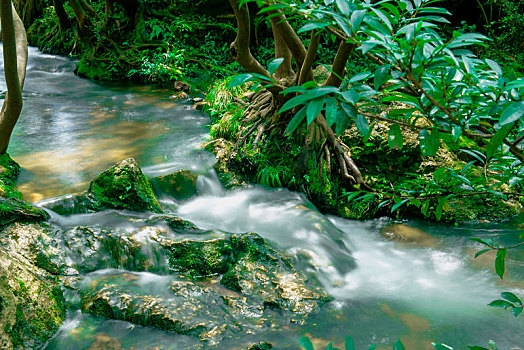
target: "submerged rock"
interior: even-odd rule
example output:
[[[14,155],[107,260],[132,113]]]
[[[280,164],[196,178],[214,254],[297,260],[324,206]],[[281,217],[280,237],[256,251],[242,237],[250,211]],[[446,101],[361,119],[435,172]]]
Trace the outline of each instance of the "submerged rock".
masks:
[[[45,207],[62,215],[68,215],[95,212],[110,209],[115,209],[137,211],[150,211],[156,213],[163,213],[163,209],[154,194],[150,180],[144,175],[134,159],[130,158],[116,164],[96,177],[91,183],[87,192],[79,195],[70,195],[41,204]]]
[[[332,299],[326,292],[319,287],[317,282],[309,278],[294,269],[289,259],[281,253],[272,248],[264,239],[255,233],[231,235],[234,263],[228,272],[224,274],[221,283],[226,286],[240,292],[245,295],[260,297],[265,304],[302,315],[317,311],[320,306]]]
[[[242,296],[227,296],[229,300],[239,301],[236,307],[227,306],[226,297],[212,287],[202,286],[193,281],[181,279],[167,280],[166,277],[143,275],[132,273],[118,273],[113,275],[97,276],[91,280],[86,281],[81,291],[82,301],[82,311],[109,318],[123,320],[141,325],[151,326],[183,335],[193,336],[198,338],[209,346],[217,345],[224,336],[262,326],[264,321],[261,317],[264,310],[262,304],[255,301],[247,304]],[[247,311],[249,307],[257,311],[255,313]],[[242,308],[242,300],[246,306]]]
[[[47,340],[53,336],[65,318],[65,309],[63,297],[56,277],[30,263],[27,259],[19,256],[13,257],[2,248],[0,254],[0,348],[5,350],[16,349],[34,349],[43,347]]]
[[[181,200],[189,198],[197,194],[197,175],[188,170],[180,170],[175,172],[157,177],[151,179],[155,193],[159,195],[162,194],[166,194],[178,200]]]
[[[403,224],[392,224],[388,225],[381,229],[381,233],[382,237],[392,241],[411,243],[415,244],[422,247],[435,247],[439,243],[438,239],[419,229],[415,227],[408,226]]]

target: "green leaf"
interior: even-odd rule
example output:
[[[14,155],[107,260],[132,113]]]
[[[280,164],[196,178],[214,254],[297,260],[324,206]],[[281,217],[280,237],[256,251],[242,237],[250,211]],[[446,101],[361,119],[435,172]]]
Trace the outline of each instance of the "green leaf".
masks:
[[[393,350],[405,350],[405,348],[403,344],[400,340],[401,339],[397,339],[397,340],[393,347]]]
[[[355,121],[358,129],[360,131],[364,138],[364,142],[367,142],[371,132],[370,126],[367,120],[363,115],[359,114],[357,114],[356,119]]]
[[[336,98],[330,97],[326,100],[326,109],[325,107],[326,115],[326,120],[327,122],[330,127],[336,122],[337,116],[338,107]]]
[[[349,83],[353,83],[364,80],[372,76],[372,73],[368,72],[364,72],[354,75],[349,81]]]
[[[291,120],[288,125],[286,129],[286,134],[288,135],[292,134],[301,123],[304,119],[306,116],[306,107],[303,107],[303,108],[299,110]]]
[[[503,74],[502,70],[498,63],[490,59],[487,59],[485,60],[489,67],[490,67],[500,78]]]
[[[270,75],[273,75],[278,68],[282,63],[284,60],[284,58],[278,58],[271,61],[268,66],[268,71]]]
[[[477,252],[474,257],[475,259],[479,256],[489,251],[494,250],[490,248],[486,249],[484,249]]]
[[[405,200],[400,201],[394,205],[392,206],[391,210],[392,214],[394,212],[399,208],[406,203],[410,201],[410,199],[403,199]]]
[[[330,25],[328,24],[330,23],[322,22],[312,22],[305,25],[298,29],[297,33],[301,33],[309,31],[323,28]]]
[[[428,208],[429,210],[431,200],[429,199],[425,199],[423,203],[422,201],[421,212],[424,216],[427,216]]]
[[[447,205],[449,208],[449,204],[446,198],[440,198],[439,197],[438,202],[435,212],[435,216],[437,221],[440,221],[441,219],[444,208]]]
[[[502,292],[501,295],[501,297],[513,303],[518,305],[522,305],[522,301],[514,294],[510,292]]]
[[[345,339],[345,350],[355,350],[355,346],[353,338],[349,336],[346,336]]]
[[[307,124],[310,125],[316,118],[322,110],[325,102],[325,98],[317,98],[310,101],[307,106],[306,112],[307,120]]]
[[[290,110],[300,105],[306,104],[306,102],[310,99],[304,94],[292,98],[285,103],[284,104],[279,111],[279,113],[282,113],[288,110]]]
[[[356,10],[351,14],[350,23],[352,28],[354,32],[357,32],[359,28],[366,13],[366,10]]]
[[[403,138],[400,126],[400,125],[396,123],[391,126],[389,131],[388,134],[388,144],[391,149],[396,149],[401,150],[403,147]]]
[[[419,134],[419,139],[421,151],[424,156],[435,156],[440,146],[440,135],[437,129],[433,129],[430,134],[425,128]]]
[[[356,108],[352,105],[345,103],[341,103],[341,106],[343,110],[347,115],[349,118],[354,119],[357,117],[357,112]]]
[[[240,85],[249,81],[253,80],[253,75],[248,73],[243,73],[245,74],[241,74],[237,75],[227,84],[228,88],[232,88]]]
[[[505,259],[507,251],[507,249],[506,248],[502,248],[497,251],[497,253],[495,261],[495,269],[498,276],[502,279],[505,271]]]
[[[381,66],[375,70],[374,75],[374,86],[375,90],[378,90],[388,79],[389,72],[390,68],[390,65],[386,64]]]
[[[439,343],[432,343],[432,347],[433,346],[435,350],[453,350],[453,348],[447,345]]]
[[[494,300],[488,304],[488,306],[495,307],[501,307],[506,309],[514,306],[513,305],[513,304],[507,301],[503,300]]]
[[[471,350],[490,350],[488,349],[483,347],[477,346],[469,346],[467,347]]]
[[[524,308],[523,306],[518,306],[520,307],[513,307],[512,311],[515,317],[516,317],[520,314],[521,314]]]
[[[348,0],[336,0],[337,5],[341,13],[347,16],[349,13],[350,8],[349,7]]]
[[[488,240],[483,240],[479,238],[470,238],[469,240],[480,243],[481,244],[485,245],[490,247],[493,246],[493,243],[491,242],[486,241]]]
[[[333,350],[333,342],[331,342],[326,346],[326,350]]]
[[[452,129],[452,135],[455,141],[458,141],[460,137],[461,135],[462,137],[462,127],[458,125],[454,125]]]
[[[490,159],[499,147],[503,144],[504,140],[507,136],[511,130],[513,126],[512,124],[508,124],[499,129],[491,139],[487,147],[486,148],[486,155],[487,159]]]
[[[520,119],[524,114],[524,101],[520,101],[516,102],[512,102],[509,107],[506,108],[500,119],[499,124],[502,126],[513,123],[514,122]]]
[[[314,349],[313,345],[311,341],[308,337],[305,336],[298,339],[298,340],[302,347],[306,350],[314,350]]]
[[[375,350],[376,349],[376,345],[373,344],[369,346],[368,350]]]

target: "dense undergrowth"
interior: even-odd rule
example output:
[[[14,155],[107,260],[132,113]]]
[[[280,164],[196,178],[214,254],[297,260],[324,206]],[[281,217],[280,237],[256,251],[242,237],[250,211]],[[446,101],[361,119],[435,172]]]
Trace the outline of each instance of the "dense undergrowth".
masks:
[[[504,185],[491,189],[494,182],[506,183],[520,178],[518,166],[512,175],[500,171],[505,163],[503,155],[489,165],[476,145],[463,137],[457,139],[443,135],[442,147],[435,156],[424,156],[421,152],[417,135],[403,126],[405,146],[401,149],[392,148],[387,126],[379,121],[371,125],[372,132],[368,138],[363,138],[354,123],[339,138],[350,147],[351,156],[363,171],[372,191],[361,191],[343,184],[335,177],[322,157],[304,157],[304,135],[248,137],[241,147],[230,145],[227,167],[249,181],[273,187],[285,186],[306,193],[322,211],[350,218],[364,219],[384,215],[427,217],[433,220],[460,221],[503,219],[517,212],[520,198],[510,193],[522,193],[522,186],[511,189]],[[109,15],[104,12],[105,1],[96,0],[89,2],[97,14],[92,20],[89,38],[81,35],[76,27],[62,29],[51,1],[46,1],[42,16],[35,21],[28,30],[30,42],[46,52],[73,55],[79,59],[77,73],[88,78],[107,80],[130,80],[146,83],[166,83],[178,80],[190,82],[195,91],[210,92],[207,99],[212,122],[211,137],[236,143],[247,136],[241,133],[251,126],[244,122],[244,112],[250,103],[246,87],[229,88],[227,84],[233,74],[242,70],[230,55],[229,46],[236,34],[236,26],[227,1],[211,0],[196,2],[152,0],[142,2],[134,19],[117,1]],[[522,2],[481,2],[483,7],[471,13],[460,14],[460,10],[470,5],[460,2],[446,2],[457,15],[441,31],[450,35],[453,30],[465,33],[478,29],[495,38],[491,45],[474,47],[477,55],[498,59],[502,68],[509,76],[522,75],[522,38],[524,18],[521,14]],[[268,19],[261,16],[253,20],[252,51],[264,65],[273,60],[273,40]],[[325,74],[336,51],[336,39],[333,35],[320,43],[318,53],[320,66],[315,69],[317,75]],[[376,69],[376,63],[355,52],[350,58],[346,67],[349,76]],[[477,194],[442,199],[438,196],[464,184],[457,180],[462,177],[475,178],[477,182],[467,184],[480,189]],[[416,190],[430,196],[424,201],[393,196],[392,192],[408,193]],[[64,8],[72,21],[75,15],[67,3]],[[307,47],[309,33],[298,34]],[[299,26],[308,22],[304,19],[296,19]],[[497,178],[489,181],[487,174]],[[391,109],[404,107],[392,105]]]

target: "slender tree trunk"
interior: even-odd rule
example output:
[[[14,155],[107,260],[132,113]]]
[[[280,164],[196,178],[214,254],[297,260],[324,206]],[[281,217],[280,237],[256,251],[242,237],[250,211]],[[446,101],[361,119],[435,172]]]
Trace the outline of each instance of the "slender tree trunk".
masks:
[[[3,47],[4,69],[5,79],[8,91],[0,112],[0,154],[6,153],[12,132],[20,115],[23,103],[22,97],[22,93],[25,77],[25,73],[27,62],[27,41],[25,29],[23,23],[15,10],[11,0],[0,0],[0,18],[3,35]]]

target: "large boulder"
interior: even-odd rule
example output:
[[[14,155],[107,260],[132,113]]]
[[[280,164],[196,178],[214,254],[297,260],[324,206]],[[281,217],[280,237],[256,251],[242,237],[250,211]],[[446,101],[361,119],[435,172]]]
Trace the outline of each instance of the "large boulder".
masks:
[[[98,316],[128,321],[136,324],[154,327],[184,335],[196,337],[205,343],[205,348],[215,346],[226,336],[230,336],[242,330],[246,331],[262,324],[267,321],[261,318],[264,312],[263,303],[240,296],[232,295],[225,295],[211,285],[205,286],[187,279],[171,278],[164,276],[148,275],[115,271],[113,275],[95,276],[84,281],[80,290],[82,310]]]
[[[256,233],[248,233],[246,234],[236,234],[231,236],[234,263],[227,273],[223,275],[221,282],[224,285],[245,295],[258,297],[266,304],[301,315],[305,315],[317,311],[320,306],[331,300],[330,296],[319,287],[318,283],[295,269],[292,264],[290,259],[270,246],[268,242]]]
[[[439,244],[439,240],[418,228],[396,223],[397,224],[391,224],[386,226],[381,229],[381,236],[391,241],[401,242],[405,243],[414,244],[418,246],[425,247],[434,247]]]
[[[38,267],[8,246],[0,248],[0,348],[8,350],[13,349],[34,349],[43,347],[47,340],[53,336],[65,318],[65,305],[57,277]]]
[[[156,213],[163,213],[163,209],[154,194],[150,180],[143,174],[135,159],[130,158],[119,162],[107,170],[97,176],[91,183],[87,192],[79,195],[71,195],[47,201],[41,205],[61,215],[66,215],[96,212],[108,209],[113,209],[137,211],[148,211]]]
[[[4,198],[0,197],[0,227],[7,225],[14,222],[41,222],[47,220],[50,216],[43,210],[38,208],[23,200],[15,198]]]

